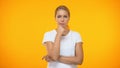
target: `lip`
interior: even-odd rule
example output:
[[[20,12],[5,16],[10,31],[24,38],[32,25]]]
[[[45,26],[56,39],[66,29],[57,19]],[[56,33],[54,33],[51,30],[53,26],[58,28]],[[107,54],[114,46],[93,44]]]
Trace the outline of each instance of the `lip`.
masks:
[[[64,25],[64,23],[59,23],[60,25]]]
[[[62,26],[66,24],[60,24],[58,25],[62,25]]]

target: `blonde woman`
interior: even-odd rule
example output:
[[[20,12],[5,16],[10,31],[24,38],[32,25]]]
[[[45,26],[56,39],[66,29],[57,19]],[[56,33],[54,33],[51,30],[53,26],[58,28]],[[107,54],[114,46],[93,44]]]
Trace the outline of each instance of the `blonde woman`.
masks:
[[[44,36],[42,43],[45,47],[46,46],[47,53],[48,54],[41,59],[45,59],[48,63],[48,68],[77,68],[77,65],[81,65],[83,61],[83,55],[82,40],[80,34],[78,32],[70,30],[69,25],[68,27],[68,23],[70,19],[70,13],[69,9],[65,6],[63,5],[61,5],[57,7],[55,11],[55,19],[57,23],[57,28],[52,30],[45,33]]]

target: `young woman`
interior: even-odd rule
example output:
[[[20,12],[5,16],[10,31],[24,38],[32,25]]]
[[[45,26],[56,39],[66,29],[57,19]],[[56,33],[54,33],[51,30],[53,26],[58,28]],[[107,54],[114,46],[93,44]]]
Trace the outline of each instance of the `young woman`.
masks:
[[[63,5],[61,5],[57,7],[55,11],[55,17],[57,24],[57,28],[52,30],[45,33],[44,36],[42,43],[46,46],[47,53],[48,54],[41,59],[45,59],[48,63],[48,68],[77,68],[78,63],[79,64],[81,65],[83,61],[83,56],[82,41],[80,34],[77,32],[70,30],[68,24],[70,17],[70,13],[69,9],[65,6]]]

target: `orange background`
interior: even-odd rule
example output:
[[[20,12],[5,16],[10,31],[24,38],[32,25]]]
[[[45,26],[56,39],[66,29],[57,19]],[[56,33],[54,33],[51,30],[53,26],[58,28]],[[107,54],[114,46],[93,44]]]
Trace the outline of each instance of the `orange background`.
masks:
[[[47,63],[46,62],[46,61],[41,60],[41,57],[45,55],[46,53],[45,47],[41,44],[43,37],[43,36],[45,32],[53,29],[56,28],[56,23],[54,17],[54,11],[56,7],[62,4],[67,5],[69,8],[71,12],[71,16],[69,24],[70,28],[73,30],[80,32],[84,42],[83,48],[84,50],[84,60],[82,65],[79,65],[79,68],[120,68],[120,17],[120,1],[118,0],[0,0],[0,68],[46,68]]]

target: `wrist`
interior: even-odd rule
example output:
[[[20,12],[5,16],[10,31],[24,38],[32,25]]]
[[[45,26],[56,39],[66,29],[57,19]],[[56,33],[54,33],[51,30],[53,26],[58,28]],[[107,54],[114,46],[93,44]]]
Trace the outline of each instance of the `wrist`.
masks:
[[[58,60],[60,63],[61,57],[61,56],[59,56]]]

